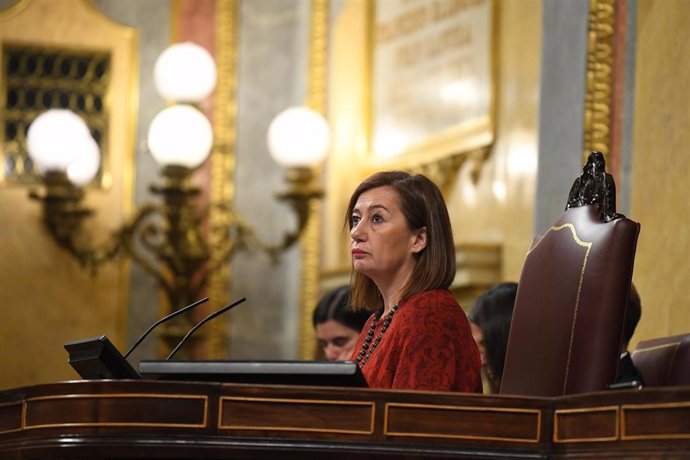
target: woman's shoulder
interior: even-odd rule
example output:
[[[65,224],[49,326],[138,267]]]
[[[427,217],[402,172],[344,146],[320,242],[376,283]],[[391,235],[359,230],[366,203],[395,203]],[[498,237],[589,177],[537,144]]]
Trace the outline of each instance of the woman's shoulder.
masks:
[[[435,289],[421,292],[413,295],[404,301],[407,303],[418,305],[427,305],[442,304],[459,305],[451,292],[447,289]]]
[[[469,323],[464,312],[449,290],[434,290],[424,292],[414,295],[401,304],[393,322],[397,322],[399,331],[403,336],[420,338],[428,336],[460,338],[470,334]]]
[[[425,316],[430,314],[435,315],[442,313],[453,316],[458,315],[462,316],[462,310],[459,304],[450,291],[446,289],[440,289],[436,290],[430,290],[415,294],[401,303],[400,308],[401,312],[416,316]]]

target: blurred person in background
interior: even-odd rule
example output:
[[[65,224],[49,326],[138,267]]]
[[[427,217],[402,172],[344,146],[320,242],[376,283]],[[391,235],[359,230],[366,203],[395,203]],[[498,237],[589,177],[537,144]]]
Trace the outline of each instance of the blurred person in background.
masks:
[[[313,312],[312,319],[319,346],[326,360],[331,361],[346,360],[350,359],[361,330],[371,313],[366,311],[352,311],[349,306],[349,285],[344,285],[324,295]]]
[[[512,317],[518,285],[513,282],[506,282],[495,285],[478,297],[469,313],[469,318],[473,336],[480,350],[481,363],[488,392],[493,393],[498,393],[501,381]]]

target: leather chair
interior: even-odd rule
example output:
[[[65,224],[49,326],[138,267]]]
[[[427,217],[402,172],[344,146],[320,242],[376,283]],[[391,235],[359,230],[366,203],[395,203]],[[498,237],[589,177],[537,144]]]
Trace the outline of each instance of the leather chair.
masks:
[[[547,397],[601,390],[615,381],[621,343],[623,322],[633,270],[634,257],[640,225],[611,209],[611,202],[615,203],[615,193],[607,189],[607,202],[602,205],[603,187],[612,187],[612,180],[607,173],[601,188],[593,187],[584,176],[604,165],[599,163],[589,170],[589,160],[582,175],[573,185],[566,210],[548,231],[534,242],[525,259],[519,283],[508,342],[500,393]],[[596,196],[583,199],[581,186],[587,182],[588,189],[598,191]],[[603,163],[603,156],[597,160]]]
[[[631,355],[633,362],[641,373],[645,386],[671,386],[690,385],[690,333],[686,334],[641,341]]]

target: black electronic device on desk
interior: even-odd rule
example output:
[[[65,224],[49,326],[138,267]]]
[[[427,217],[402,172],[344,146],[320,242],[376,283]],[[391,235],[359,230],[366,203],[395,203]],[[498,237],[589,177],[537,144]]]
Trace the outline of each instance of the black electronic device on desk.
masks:
[[[68,362],[82,378],[91,380],[110,379],[141,379],[141,377],[126,359],[132,352],[149,334],[155,328],[159,325],[206,302],[209,297],[205,297],[181,309],[177,310],[154,323],[136,342],[127,352],[124,357],[120,352],[105,335],[72,341],[65,344],[64,348],[68,353]],[[207,317],[204,321],[210,319],[244,301],[244,298]],[[196,329],[192,329],[189,335]]]
[[[359,367],[355,362],[348,361],[219,361],[151,360],[139,362],[139,372],[145,379],[166,380],[203,381],[211,381],[227,383],[237,383],[291,385],[340,386],[355,387],[366,387],[367,385]]]
[[[66,343],[64,347],[68,354],[68,362],[77,372],[82,378],[94,380],[105,379],[140,379],[142,378],[104,334],[100,336],[78,340]]]

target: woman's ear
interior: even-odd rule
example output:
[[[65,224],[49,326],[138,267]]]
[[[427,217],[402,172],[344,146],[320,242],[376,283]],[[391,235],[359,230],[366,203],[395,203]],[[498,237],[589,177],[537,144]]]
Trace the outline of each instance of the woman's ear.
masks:
[[[415,238],[412,245],[412,253],[417,254],[426,248],[427,244],[427,228],[424,226],[417,230],[416,231]]]

